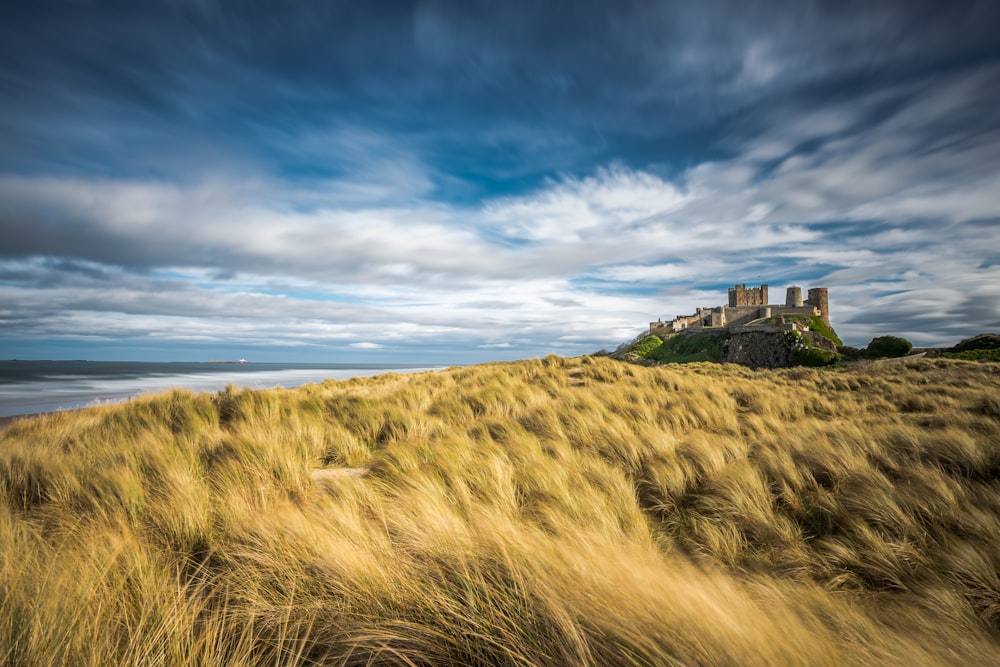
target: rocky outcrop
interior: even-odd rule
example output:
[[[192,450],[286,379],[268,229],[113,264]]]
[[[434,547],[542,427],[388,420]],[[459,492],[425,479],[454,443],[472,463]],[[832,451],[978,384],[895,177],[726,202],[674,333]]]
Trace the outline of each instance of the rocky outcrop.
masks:
[[[970,338],[964,339],[947,351],[954,352],[960,352],[972,350],[979,350],[1000,349],[1000,335],[991,333],[984,333]]]
[[[799,341],[798,336],[790,332],[771,333],[765,332],[748,332],[728,336],[722,343],[722,361],[758,368],[777,368],[791,365],[794,350],[796,345]]]
[[[721,346],[723,362],[740,364],[754,368],[780,368],[799,364],[804,352],[811,348],[836,352],[836,346],[830,341],[816,332],[756,332],[734,333],[724,339]]]

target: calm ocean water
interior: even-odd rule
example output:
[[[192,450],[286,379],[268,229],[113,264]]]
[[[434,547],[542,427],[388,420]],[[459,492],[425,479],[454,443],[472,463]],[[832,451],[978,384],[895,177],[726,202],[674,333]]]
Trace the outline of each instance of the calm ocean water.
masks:
[[[295,387],[328,379],[343,379],[392,372],[413,372],[441,367],[405,365],[349,364],[207,363],[174,362],[168,363],[72,361],[0,361],[0,417],[77,408],[96,403],[121,401],[144,393],[180,388],[203,392],[216,392],[231,384],[247,388]]]

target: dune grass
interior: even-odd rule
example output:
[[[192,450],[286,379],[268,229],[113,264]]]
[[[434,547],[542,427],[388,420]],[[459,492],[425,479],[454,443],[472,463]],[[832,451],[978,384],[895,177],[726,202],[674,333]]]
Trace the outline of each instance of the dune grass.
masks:
[[[210,664],[459,665],[694,665],[997,664],[1000,660],[1000,375],[992,364],[926,358],[848,368],[763,371],[713,364],[644,368],[603,358],[549,359],[323,383],[294,390],[240,391],[201,396],[179,390],[122,404],[17,421],[0,435],[0,665]],[[348,474],[316,475],[317,469],[350,469]]]

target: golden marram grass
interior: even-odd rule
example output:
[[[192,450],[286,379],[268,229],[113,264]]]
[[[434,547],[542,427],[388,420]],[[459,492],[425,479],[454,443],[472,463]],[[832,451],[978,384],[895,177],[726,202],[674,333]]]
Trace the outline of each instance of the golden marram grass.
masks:
[[[238,391],[203,396],[177,391],[129,402],[16,422],[0,435],[0,664],[691,665],[997,664],[1000,660],[1000,382],[996,365],[942,360],[918,360],[841,369],[760,371],[718,364],[644,368],[602,358],[547,359],[326,383],[293,390]]]

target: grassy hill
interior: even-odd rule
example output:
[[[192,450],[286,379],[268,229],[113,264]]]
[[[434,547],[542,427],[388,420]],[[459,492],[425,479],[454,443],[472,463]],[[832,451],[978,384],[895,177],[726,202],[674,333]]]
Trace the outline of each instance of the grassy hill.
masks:
[[[646,368],[604,358],[548,359],[326,383],[294,390],[236,391],[204,396],[178,391],[111,406],[18,421],[0,434],[0,665],[101,664],[695,665],[996,664],[1000,661],[1000,380],[992,364],[922,359],[833,369],[760,371],[716,363]]]

